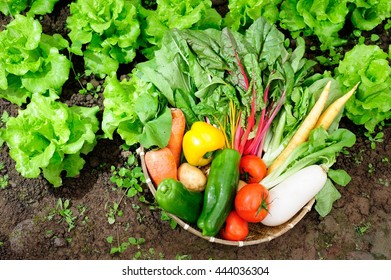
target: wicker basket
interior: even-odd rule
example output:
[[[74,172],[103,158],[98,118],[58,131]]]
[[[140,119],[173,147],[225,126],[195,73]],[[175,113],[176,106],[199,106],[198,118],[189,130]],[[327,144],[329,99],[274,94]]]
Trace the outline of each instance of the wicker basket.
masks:
[[[280,236],[288,231],[294,227],[311,209],[316,199],[311,199],[295,216],[285,223],[279,226],[273,227],[269,227],[265,226],[260,223],[249,223],[249,234],[244,241],[230,241],[222,239],[216,237],[204,236],[201,232],[191,225],[188,224],[174,215],[168,214],[171,218],[175,221],[184,229],[201,238],[208,240],[209,242],[240,247],[250,245],[258,244],[270,241]],[[137,151],[140,156],[141,160],[142,169],[146,178],[146,182],[152,194],[155,197],[156,189],[151,180],[147,169],[145,163],[145,152],[143,147],[140,147]]]

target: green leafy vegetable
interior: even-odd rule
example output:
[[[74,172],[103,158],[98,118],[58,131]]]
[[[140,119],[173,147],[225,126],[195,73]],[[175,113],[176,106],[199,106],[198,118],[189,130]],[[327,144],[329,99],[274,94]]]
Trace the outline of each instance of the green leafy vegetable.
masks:
[[[315,197],[316,200],[315,209],[319,214],[320,216],[324,217],[329,214],[332,208],[334,202],[342,196],[332,182],[333,180],[337,184],[341,186],[346,186],[350,182],[351,178],[347,172],[341,169],[337,170],[329,169],[327,173],[329,177],[325,185],[321,190]]]
[[[135,5],[138,1],[113,0],[109,1],[99,0],[78,0],[70,4],[70,11],[71,15],[67,18],[67,27],[70,31],[69,36],[72,42],[70,50],[77,55],[83,56],[86,70],[102,77],[117,71],[119,64],[126,64],[132,62],[136,54],[135,50],[138,48],[137,40],[140,34],[140,28]]]
[[[53,11],[55,4],[60,0],[2,0],[0,3],[0,12],[6,15],[14,15],[18,14],[23,11],[25,11],[29,6],[28,14],[36,15],[44,15]]]
[[[352,13],[351,18],[353,25],[357,28],[361,30],[371,30],[377,26],[385,19],[391,17],[391,2],[388,0],[353,0],[355,6]]]
[[[257,19],[262,16],[266,18],[270,23],[276,23],[279,18],[279,13],[278,6],[283,0],[274,0],[270,1],[260,0],[230,0],[228,4],[228,12],[223,19],[223,25],[230,28],[232,30],[238,31],[239,30],[245,30]]]
[[[282,2],[280,10],[280,25],[281,27],[290,31],[293,38],[295,38],[301,35],[307,36],[316,35],[321,43],[321,51],[345,44],[347,40],[340,38],[338,32],[345,26],[345,21],[348,16],[349,11],[348,4],[352,0],[344,0],[340,1],[332,0],[311,1],[303,0],[287,0]]]
[[[328,171],[328,175],[330,179],[336,183],[341,186],[345,186],[351,181],[351,177],[350,176],[346,171],[341,169],[337,170],[329,169]]]
[[[67,177],[73,177],[77,176],[83,167],[85,162],[81,155],[89,153],[93,149],[96,144],[96,133],[99,127],[99,123],[95,115],[99,109],[98,107],[88,108],[75,106],[71,107],[55,100],[59,97],[51,91],[48,97],[41,95],[35,94],[25,110],[20,110],[17,117],[12,117],[7,121],[6,128],[3,132],[3,138],[7,144],[10,150],[10,156],[16,161],[16,169],[23,176],[27,178],[37,178],[42,171],[44,177],[56,188],[62,185],[61,173],[65,171]]]
[[[171,130],[172,121],[170,112],[166,105],[166,101],[161,99],[154,86],[150,83],[146,83],[135,74],[129,79],[124,79],[119,82],[115,76],[108,76],[105,81],[104,100],[104,108],[102,124],[102,128],[107,138],[112,139],[115,130],[126,143],[130,146],[136,143],[140,143],[147,148],[154,146],[163,147],[167,145],[170,135],[166,132]]]
[[[142,6],[138,8],[139,15],[142,26],[142,35],[143,53],[149,58],[153,57],[153,51],[161,47],[164,33],[171,28],[184,29],[192,29],[201,30],[209,28],[219,28],[222,20],[220,15],[212,6],[212,1],[208,0],[156,0],[157,5],[156,9],[147,9]]]
[[[346,53],[344,58],[336,69],[335,74],[336,78],[344,89],[349,89],[359,82],[360,84],[356,93],[346,104],[346,116],[356,124],[360,125],[364,125],[367,130],[372,133],[379,124],[383,121],[391,118],[391,69],[388,59],[388,55],[381,49],[377,46],[373,45],[356,45],[353,49]]]
[[[341,194],[339,192],[332,183],[330,179],[327,179],[325,186],[323,187],[315,197],[316,200],[315,209],[319,214],[320,216],[324,217],[329,214],[332,209],[333,203],[340,198],[341,198]]]
[[[59,90],[68,78],[71,65],[70,61],[63,55],[59,53],[59,50],[66,48],[69,43],[58,34],[51,36],[42,33],[42,27],[38,20],[20,15],[16,15],[14,20],[9,23],[6,29],[0,32],[0,97],[20,105],[26,102],[27,98],[31,97],[31,93],[44,93],[49,89]]]

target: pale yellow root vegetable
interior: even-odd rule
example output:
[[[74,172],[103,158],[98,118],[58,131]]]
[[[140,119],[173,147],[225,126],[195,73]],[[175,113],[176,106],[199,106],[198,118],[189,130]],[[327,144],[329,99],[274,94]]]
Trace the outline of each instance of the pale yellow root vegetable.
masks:
[[[336,117],[341,111],[346,103],[356,90],[359,84],[358,82],[350,91],[335,101],[330,105],[328,107],[322,114],[319,118],[315,126],[317,128],[321,126],[326,130],[328,129],[333,122]]]
[[[206,175],[198,168],[187,163],[182,163],[178,169],[178,179],[189,191],[198,192],[202,191],[206,188],[207,179]]]
[[[307,140],[311,131],[315,126],[323,110],[327,100],[330,91],[331,81],[329,81],[324,88],[321,94],[311,110],[302,123],[285,148],[277,158],[273,162],[267,169],[267,174],[269,174],[284,162],[295,148]]]

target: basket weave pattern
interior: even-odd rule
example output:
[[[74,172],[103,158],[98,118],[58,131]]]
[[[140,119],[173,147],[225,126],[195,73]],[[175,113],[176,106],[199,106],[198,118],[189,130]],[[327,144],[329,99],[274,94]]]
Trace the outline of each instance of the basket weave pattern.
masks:
[[[260,223],[249,223],[249,234],[244,241],[230,241],[226,240],[216,237],[204,236],[197,228],[196,230],[196,225],[192,225],[188,224],[176,216],[168,213],[166,213],[184,229],[201,238],[208,240],[209,242],[240,247],[268,242],[280,236],[288,231],[294,227],[311,209],[315,201],[314,197],[293,217],[288,221],[280,226],[272,227],[267,227]],[[138,152],[140,156],[142,169],[146,178],[146,182],[150,190],[155,198],[156,189],[150,178],[145,162],[145,152],[143,147],[140,147],[137,152]]]

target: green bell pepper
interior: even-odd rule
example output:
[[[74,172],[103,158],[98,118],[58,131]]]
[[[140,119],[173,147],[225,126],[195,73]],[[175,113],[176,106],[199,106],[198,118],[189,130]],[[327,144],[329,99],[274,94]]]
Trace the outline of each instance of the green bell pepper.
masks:
[[[186,189],[184,185],[180,182],[174,179],[170,178],[165,178],[158,186],[155,195],[158,204],[161,208],[169,213],[173,214],[185,221],[191,223],[195,223],[197,220],[201,212],[204,198],[202,192],[192,192]]]
[[[236,150],[227,148],[217,152],[212,162],[204,195],[204,200],[202,212],[197,222],[197,226],[202,230],[202,234],[206,236],[214,236],[217,234],[224,223],[229,213],[232,209],[238,183],[239,179],[239,175],[240,153]]]

